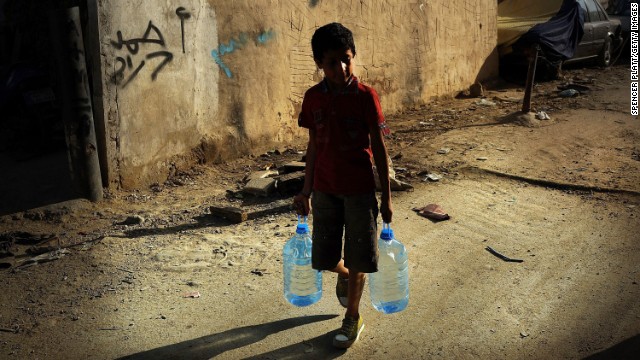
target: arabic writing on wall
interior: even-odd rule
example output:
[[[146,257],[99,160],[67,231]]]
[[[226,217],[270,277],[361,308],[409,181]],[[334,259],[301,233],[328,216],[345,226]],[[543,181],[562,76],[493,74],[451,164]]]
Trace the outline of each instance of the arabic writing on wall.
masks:
[[[176,15],[180,18],[181,24],[181,33],[182,45],[183,55],[185,52],[185,39],[184,24],[184,20],[188,19],[191,17],[190,13],[186,11],[187,10],[183,7],[178,7],[176,10]]]
[[[119,55],[116,59],[118,66],[114,74],[112,79],[115,84],[120,85],[124,88],[135,78],[145,65],[147,61],[157,58],[163,58],[160,62],[154,69],[151,75],[152,80],[155,80],[162,68],[172,61],[173,55],[170,51],[163,50],[147,53],[144,59],[140,61],[138,65],[134,68],[132,56],[138,54],[142,45],[159,45],[162,49],[166,48],[164,37],[160,30],[150,20],[144,35],[140,38],[136,38],[128,40],[124,40],[121,30],[117,32],[117,41],[111,41],[111,44],[118,50],[122,50],[124,46],[129,51],[125,58]],[[128,77],[125,78],[125,71],[132,70]]]
[[[155,66],[151,73],[151,79],[155,81],[162,69],[172,61],[174,56],[172,52],[168,51],[163,34],[158,27],[149,21],[147,28],[142,37],[137,38],[125,39],[120,29],[116,34],[117,39],[111,41],[112,46],[119,51],[127,50],[127,53],[116,57],[115,70],[111,81],[122,88],[128,86],[141,72],[147,63],[159,58],[154,62]],[[226,44],[222,43],[215,49],[211,51],[211,56],[229,79],[233,77],[231,70],[223,61],[222,57],[242,48],[251,40],[258,46],[264,45],[275,37],[275,31],[269,30],[251,34],[244,32],[233,38]],[[175,12],[180,21],[182,45],[182,52],[186,54],[185,43],[185,35],[184,22],[192,16],[184,7],[178,7]],[[144,48],[147,52],[140,61],[134,61],[135,56]]]

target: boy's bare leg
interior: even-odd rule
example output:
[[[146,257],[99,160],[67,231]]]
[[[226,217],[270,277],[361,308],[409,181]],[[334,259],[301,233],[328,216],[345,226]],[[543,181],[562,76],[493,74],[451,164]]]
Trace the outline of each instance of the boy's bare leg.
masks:
[[[348,278],[349,276],[349,271],[344,265],[344,259],[341,259],[337,266],[329,271],[337,273],[340,276],[344,278]]]
[[[343,278],[349,278],[348,287],[348,295],[346,316],[357,319],[359,315],[359,306],[363,290],[363,283],[365,280],[365,273],[359,272],[350,272],[344,265],[344,261],[342,258],[334,269],[329,270],[336,273]]]
[[[365,273],[359,272],[349,272],[348,295],[348,303],[346,312],[346,316],[354,319],[358,319],[359,315],[359,306],[361,298],[363,291],[363,285],[365,277]]]

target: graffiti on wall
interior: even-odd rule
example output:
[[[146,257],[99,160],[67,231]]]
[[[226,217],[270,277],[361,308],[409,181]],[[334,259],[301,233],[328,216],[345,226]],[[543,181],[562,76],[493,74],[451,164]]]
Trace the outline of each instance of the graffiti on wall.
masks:
[[[125,87],[139,74],[148,61],[160,58],[159,62],[153,70],[151,74],[152,80],[156,80],[159,73],[173,58],[173,54],[166,50],[165,40],[161,31],[150,20],[146,30],[141,38],[136,38],[125,40],[124,39],[121,31],[117,31],[117,41],[111,41],[111,44],[118,50],[122,50],[125,48],[128,53],[126,57],[122,56],[116,57],[117,67],[112,79],[115,84]],[[147,53],[144,58],[135,67],[131,56],[137,55],[143,46],[145,47],[152,46],[160,46],[161,50]]]
[[[228,78],[232,78],[233,75],[229,67],[223,62],[222,57],[235,51],[241,49],[242,49],[252,38],[256,45],[264,45],[275,37],[275,32],[272,30],[267,30],[260,33],[251,35],[244,33],[240,33],[237,37],[233,38],[226,44],[222,43],[215,49],[211,51],[211,55],[216,63],[224,72]]]
[[[127,52],[115,58],[116,68],[112,77],[113,83],[124,88],[136,78],[150,60],[160,58],[151,73],[151,79],[155,80],[164,67],[173,60],[173,53],[167,50],[163,34],[158,27],[149,21],[147,28],[142,37],[129,39],[125,39],[120,29],[116,34],[117,39],[111,41],[112,46],[119,51]],[[215,49],[211,51],[211,55],[216,63],[224,72],[229,79],[233,77],[231,70],[223,61],[222,57],[243,48],[251,41],[258,46],[265,45],[275,37],[275,32],[271,29],[256,33],[248,33],[244,32],[229,40],[226,44],[222,43]],[[180,21],[182,46],[182,52],[186,54],[184,21],[191,18],[191,14],[183,7],[178,7],[175,12]],[[143,48],[148,51],[139,62],[135,62],[134,58]]]
[[[192,16],[191,15],[184,7],[178,7],[176,10],[176,15],[180,18],[181,26],[181,31],[182,47],[183,55],[185,52],[185,39],[184,24],[184,20],[188,19]]]

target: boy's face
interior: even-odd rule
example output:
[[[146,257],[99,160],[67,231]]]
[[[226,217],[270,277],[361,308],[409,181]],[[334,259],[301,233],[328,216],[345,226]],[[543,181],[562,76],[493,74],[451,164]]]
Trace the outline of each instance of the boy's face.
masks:
[[[323,70],[325,76],[331,87],[335,89],[340,89],[346,86],[349,77],[353,74],[354,66],[354,56],[351,49],[344,50],[329,50],[325,52],[321,60],[316,59],[316,63],[319,68]]]

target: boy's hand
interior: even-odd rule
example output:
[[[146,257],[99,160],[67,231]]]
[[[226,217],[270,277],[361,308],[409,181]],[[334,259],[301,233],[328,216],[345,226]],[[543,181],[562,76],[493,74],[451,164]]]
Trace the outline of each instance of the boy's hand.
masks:
[[[384,223],[391,223],[392,221],[393,210],[392,209],[391,201],[387,201],[381,201],[380,212]]]
[[[308,216],[308,215],[310,211],[310,198],[301,193],[294,197],[293,204],[294,207],[298,215],[304,216]]]

